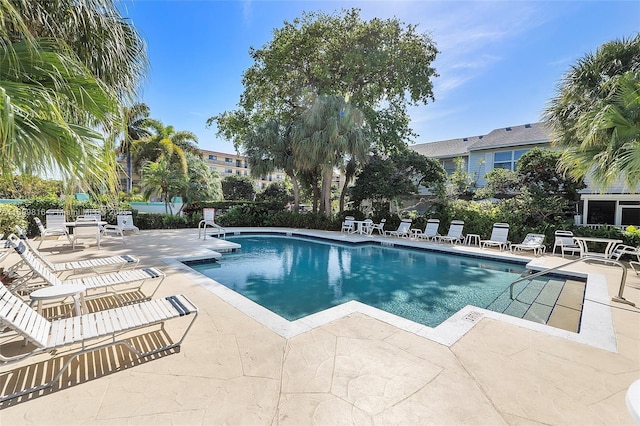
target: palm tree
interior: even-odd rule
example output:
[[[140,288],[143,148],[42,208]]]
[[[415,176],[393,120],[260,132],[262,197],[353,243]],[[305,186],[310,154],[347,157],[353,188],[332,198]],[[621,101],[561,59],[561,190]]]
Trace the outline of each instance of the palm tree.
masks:
[[[221,182],[218,174],[215,170],[211,171],[200,155],[187,153],[188,173],[188,181],[184,188],[184,192],[182,194],[184,203],[183,207],[189,204],[201,201],[223,200],[223,196]]]
[[[108,122],[117,112],[117,100],[72,54],[55,43],[40,41],[34,44],[24,41],[9,43],[5,37],[0,44],[0,101],[0,174],[7,177],[16,174],[45,174],[57,171],[65,181],[76,179],[86,183],[93,182],[103,187],[114,188],[117,177],[113,162],[104,163],[103,152],[104,148],[102,135],[89,126],[87,122]]]
[[[134,142],[151,136],[149,129],[148,119],[150,112],[149,107],[143,103],[137,103],[129,107],[123,107],[120,115],[121,121],[119,128],[121,133],[121,141],[118,149],[120,153],[126,155],[126,165],[127,183],[126,192],[131,192],[132,188],[132,151]]]
[[[592,168],[595,182],[603,188],[610,184],[618,174],[633,190],[640,182],[638,171],[638,79],[640,75],[640,33],[633,38],[611,41],[600,46],[594,54],[588,54],[577,62],[562,80],[558,92],[545,112],[545,119],[553,133],[552,143],[567,150],[561,158],[559,167],[575,178],[583,178]]]
[[[17,173],[59,173],[65,182],[115,190],[117,178],[113,148],[96,129],[113,129],[113,118],[117,117],[118,103],[127,98],[132,98],[147,68],[147,58],[144,43],[131,24],[121,17],[112,0],[0,0],[0,131],[0,172],[3,177]]]
[[[344,169],[346,163],[352,158],[362,162],[370,150],[371,144],[369,137],[369,130],[361,111],[349,104],[344,98],[333,96],[322,95],[315,98],[310,108],[301,115],[301,119],[296,122],[293,139],[293,151],[301,169],[312,170],[319,166],[321,171],[322,180],[321,199],[321,208],[328,217],[331,213],[331,186],[334,169]]]
[[[12,41],[23,40],[27,38],[55,40],[59,46],[66,46],[94,76],[109,87],[121,100],[133,98],[148,68],[148,62],[145,43],[130,21],[122,17],[113,0],[0,0],[0,26],[7,38]]]
[[[200,154],[196,145],[197,141],[197,136],[193,133],[189,131],[180,131],[176,132],[173,126],[165,126],[158,120],[149,119],[146,121],[147,127],[155,132],[150,137],[134,142],[134,150],[135,152],[134,165],[138,167],[147,161],[156,161],[162,157],[166,158],[171,163],[178,164],[186,176],[188,167],[185,152]]]
[[[577,124],[577,134],[581,141],[580,145],[568,147],[560,158],[563,170],[573,177],[583,178],[590,170],[594,180],[603,190],[623,176],[627,186],[633,190],[640,182],[640,79],[634,72],[627,72],[611,83],[616,86],[614,94],[611,98],[598,101],[596,107],[581,116]]]
[[[161,157],[158,161],[154,162],[149,161],[144,164],[142,168],[141,185],[145,199],[149,199],[155,195],[159,195],[161,201],[165,202],[165,212],[173,214],[170,204],[172,198],[183,193],[187,184],[187,176],[174,164],[172,165],[165,157]]]
[[[251,168],[251,174],[255,177],[263,176],[279,169],[283,170],[289,178],[292,184],[294,199],[294,211],[298,212],[299,206],[300,192],[298,179],[296,171],[296,165],[292,150],[291,127],[282,125],[275,118],[267,121],[256,129],[245,136],[245,140],[243,144],[248,161]]]

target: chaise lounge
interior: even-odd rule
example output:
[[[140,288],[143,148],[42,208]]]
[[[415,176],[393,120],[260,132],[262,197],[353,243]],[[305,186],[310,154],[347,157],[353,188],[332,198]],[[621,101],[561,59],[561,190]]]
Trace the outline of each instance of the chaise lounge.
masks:
[[[510,248],[512,253],[518,250],[522,251],[529,250],[533,251],[534,255],[538,256],[542,254],[546,251],[546,247],[544,244],[545,234],[528,233],[525,237],[522,243],[518,244],[512,244]]]
[[[70,284],[80,284],[84,286],[87,291],[94,291],[111,292],[117,295],[115,287],[122,286],[126,286],[126,290],[140,290],[143,284],[148,280],[157,280],[159,281],[151,294],[138,300],[147,300],[151,298],[164,280],[166,275],[156,268],[141,268],[109,273],[105,273],[65,280],[61,280],[39,260],[17,236],[11,234],[8,238],[8,242],[21,257],[25,264],[29,266],[32,272],[31,278],[39,277],[48,285],[59,286]],[[27,284],[28,280],[21,280],[19,287],[12,287],[11,290],[16,291],[23,289]],[[136,287],[131,285],[137,283]]]
[[[28,341],[36,346],[32,350],[12,356],[5,356],[0,353],[0,365],[16,362],[37,354],[54,351],[59,348],[77,344],[81,345],[66,361],[49,382],[29,388],[1,395],[0,402],[50,387],[56,383],[72,361],[81,355],[111,346],[122,345],[141,358],[172,349],[180,346],[197,317],[198,309],[192,302],[183,295],[179,295],[147,301],[139,304],[111,309],[53,321],[49,321],[14,295],[5,286],[0,286],[0,323]],[[158,325],[164,330],[164,322],[192,314],[192,318],[183,334],[177,342],[170,342],[160,347],[143,351],[136,348],[126,339],[120,337],[124,334],[136,329]],[[12,373],[8,371],[0,375],[3,380]]]
[[[497,247],[501,250],[505,250],[509,247],[510,243],[508,240],[509,224],[507,223],[494,223],[492,231],[490,238],[486,240],[481,240],[480,244],[483,249],[487,247]]]
[[[450,225],[447,235],[443,236],[437,236],[436,239],[437,241],[442,242],[451,243],[449,244],[461,243],[464,238],[462,234],[464,225],[464,221],[460,220],[453,220]]]
[[[125,266],[134,267],[139,264],[139,258],[131,255],[121,255],[86,259],[68,262],[56,263],[51,262],[45,255],[32,245],[28,238],[20,226],[15,226],[19,237],[27,246],[33,255],[39,259],[47,267],[53,272],[58,274],[67,273],[71,275],[90,271],[97,274],[99,270],[110,269],[118,271],[122,270]]]

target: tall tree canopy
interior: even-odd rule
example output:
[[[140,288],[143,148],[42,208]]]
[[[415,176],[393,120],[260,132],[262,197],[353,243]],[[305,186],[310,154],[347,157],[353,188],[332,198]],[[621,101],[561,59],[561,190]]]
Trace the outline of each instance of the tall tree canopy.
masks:
[[[417,32],[417,28],[395,19],[363,21],[357,8],[339,14],[307,13],[275,30],[273,39],[260,49],[251,49],[250,54],[255,63],[243,73],[244,89],[236,110],[224,112],[209,119],[208,124],[217,124],[219,134],[234,142],[237,150],[251,155],[255,138],[247,136],[255,134],[257,128],[269,120],[277,120],[284,132],[297,124],[312,107],[318,97],[342,99],[362,115],[362,121],[369,129],[368,144],[382,152],[399,151],[413,135],[409,125],[408,106],[426,103],[433,98],[431,78],[436,76],[435,70],[431,65],[438,51],[429,36]],[[301,157],[294,153],[295,166],[300,172],[316,174],[322,172],[316,165],[324,162],[323,158],[310,160],[308,151]],[[342,168],[351,158],[346,152],[338,167]],[[305,164],[314,164],[313,170],[305,169]],[[284,168],[280,163],[275,167]]]
[[[575,178],[583,178],[591,171],[595,182],[603,189],[621,177],[632,191],[640,182],[640,33],[633,38],[617,40],[603,44],[595,53],[586,55],[578,61],[564,77],[559,86],[557,95],[552,99],[544,117],[553,131],[553,143],[566,149],[560,161],[561,169]]]
[[[363,200],[372,200],[375,206],[386,202],[387,208],[389,202],[400,196],[419,194],[419,186],[439,190],[446,180],[446,172],[438,160],[426,157],[408,148],[401,152],[392,154],[388,159],[375,154],[358,175],[355,185],[351,189],[353,200],[358,207]]]

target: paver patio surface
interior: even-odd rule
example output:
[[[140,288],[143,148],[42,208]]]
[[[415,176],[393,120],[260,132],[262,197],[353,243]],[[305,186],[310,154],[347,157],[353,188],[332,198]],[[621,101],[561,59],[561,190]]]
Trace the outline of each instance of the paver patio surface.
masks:
[[[63,384],[33,395],[12,400],[0,406],[1,425],[43,424],[52,425],[87,424],[169,424],[328,425],[351,424],[576,424],[633,424],[624,402],[626,388],[640,377],[640,308],[611,303],[617,349],[616,353],[485,317],[452,346],[448,347],[358,312],[286,339],[235,308],[162,260],[215,246],[216,239],[198,240],[196,230],[143,231],[126,239],[126,244],[105,238],[101,249],[91,246],[74,252],[64,241],[46,241],[42,247],[56,261],[84,257],[130,253],[141,257],[141,266],[158,266],[168,274],[156,297],[179,293],[187,295],[200,309],[199,317],[179,351],[140,362],[121,349],[105,349],[80,357]],[[7,370],[36,376],[52,365],[51,357],[45,354],[3,367],[0,386],[7,387]],[[606,275],[610,296],[618,293],[619,269],[608,266],[583,265],[579,268]],[[640,305],[640,277],[630,272],[624,297]],[[140,344],[163,338],[151,332],[139,338]],[[60,350],[54,361],[69,352]],[[550,263],[562,261],[548,256]],[[170,331],[179,324],[168,323]]]

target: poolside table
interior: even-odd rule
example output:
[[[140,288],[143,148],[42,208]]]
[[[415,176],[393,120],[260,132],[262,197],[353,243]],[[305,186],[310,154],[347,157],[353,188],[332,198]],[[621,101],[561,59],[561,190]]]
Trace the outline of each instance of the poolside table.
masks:
[[[100,220],[80,220],[72,222],[70,221],[65,222],[65,226],[73,229],[73,232],[70,234],[74,237],[72,239],[72,243],[75,247],[75,243],[79,237],[76,233],[76,229],[81,227],[84,229],[90,228],[90,227],[95,229],[97,226],[95,237],[98,248],[100,248],[100,239],[102,232],[104,226],[108,224],[108,222]]]
[[[352,220],[353,224],[356,226],[356,230],[353,232],[362,235],[367,233],[365,224],[368,222],[364,220]]]
[[[42,302],[45,300],[63,299],[67,297],[72,297],[74,301],[75,315],[80,316],[85,309],[86,311],[84,298],[85,286],[81,284],[64,284],[62,285],[58,285],[48,286],[31,292],[29,296],[31,300],[30,306],[37,302],[37,311],[42,314]]]
[[[605,258],[603,259],[608,259],[612,258],[615,247],[623,241],[618,239],[613,239],[593,237],[574,237],[573,238],[576,242],[580,248],[580,257],[593,256],[597,256]],[[589,251],[588,246],[588,242],[599,243],[606,243],[606,247],[604,252],[597,252]]]

